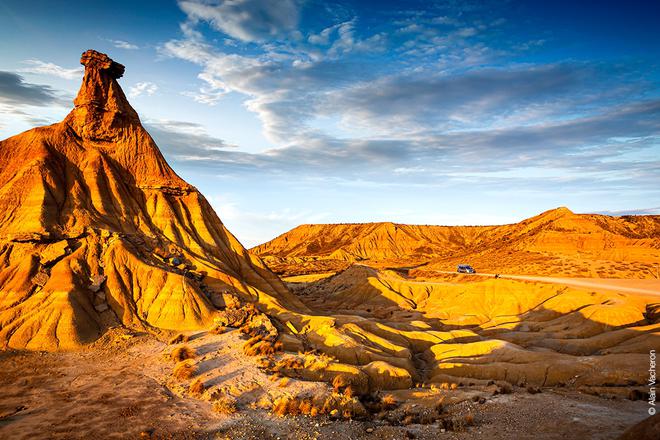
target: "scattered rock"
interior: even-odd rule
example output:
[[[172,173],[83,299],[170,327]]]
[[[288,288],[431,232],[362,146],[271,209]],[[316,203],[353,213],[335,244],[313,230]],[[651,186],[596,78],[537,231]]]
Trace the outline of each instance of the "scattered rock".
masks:
[[[44,271],[39,271],[36,275],[32,277],[31,281],[35,284],[41,287],[42,287],[47,283],[49,278],[49,274]]]
[[[91,285],[89,286],[89,290],[95,293],[100,291],[99,290],[101,289],[102,285],[106,280],[108,278],[104,275],[98,274],[91,277]]]

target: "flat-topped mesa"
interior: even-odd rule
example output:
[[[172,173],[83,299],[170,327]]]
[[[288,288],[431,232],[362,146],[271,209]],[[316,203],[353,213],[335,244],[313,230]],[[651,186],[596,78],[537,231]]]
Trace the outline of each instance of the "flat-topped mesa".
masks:
[[[82,54],[80,62],[86,67],[81,87],[74,101],[75,107],[65,120],[79,136],[85,139],[105,141],[115,140],[118,135],[117,129],[125,128],[140,123],[138,115],[129,103],[117,81],[123,74],[126,69],[123,65],[112,60],[108,55],[92,50],[88,50]]]

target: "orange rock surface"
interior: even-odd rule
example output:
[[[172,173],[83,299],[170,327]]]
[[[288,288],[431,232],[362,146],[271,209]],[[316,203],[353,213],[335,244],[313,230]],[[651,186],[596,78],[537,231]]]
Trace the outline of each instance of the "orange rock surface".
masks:
[[[251,250],[264,258],[276,272],[286,274],[310,273],[346,268],[350,262],[361,261],[371,265],[392,266],[420,266],[419,271],[455,270],[457,264],[471,264],[480,272],[606,277],[653,277],[656,273],[656,265],[660,259],[660,216],[632,216],[616,217],[588,214],[575,214],[566,208],[558,208],[515,224],[496,226],[438,226],[385,223],[355,224],[303,225]]]
[[[33,349],[70,349],[97,339],[107,327],[120,324],[138,328],[187,330],[209,326],[217,304],[222,306],[222,293],[230,293],[267,304],[280,302],[298,304],[281,282],[255,257],[249,254],[224,226],[204,197],[171,169],[127,100],[117,80],[124,73],[124,67],[103,54],[90,50],[82,54],[81,63],[86,67],[83,82],[75,101],[75,107],[62,122],[30,130],[0,142],[0,346]]]

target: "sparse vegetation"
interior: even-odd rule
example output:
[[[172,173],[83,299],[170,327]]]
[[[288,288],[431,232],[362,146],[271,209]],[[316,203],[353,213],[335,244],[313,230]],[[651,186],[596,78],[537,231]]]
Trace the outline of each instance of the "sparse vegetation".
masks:
[[[173,377],[179,380],[187,380],[193,377],[196,372],[196,367],[194,363],[190,360],[185,360],[178,363],[174,368],[172,373]]]
[[[214,401],[212,407],[213,411],[217,413],[222,414],[230,415],[236,413],[238,409],[238,405],[236,400],[233,396],[221,395]]]
[[[399,405],[399,403],[395,396],[391,394],[386,394],[388,395],[383,396],[381,400],[381,406],[383,410],[391,410],[397,408]]]
[[[368,415],[365,409],[358,399],[335,394],[326,396],[317,396],[313,398],[307,397],[298,397],[284,396],[275,400],[272,407],[272,413],[282,417],[288,415],[308,415],[312,416],[323,415],[327,415],[336,418],[360,418]]]
[[[188,335],[178,334],[176,336],[172,338],[169,342],[169,345],[180,344],[178,343],[188,342],[190,338]]]
[[[434,410],[437,412],[435,413],[441,414],[443,413],[445,409],[444,406],[444,396],[441,396],[439,400],[436,404],[434,408]]]
[[[199,379],[195,379],[190,385],[188,390],[190,394],[197,396],[203,394],[205,390],[205,386],[203,382]]]
[[[189,359],[193,359],[196,355],[196,351],[191,348],[187,346],[181,346],[174,349],[170,354],[171,359],[177,362],[183,361]]]
[[[282,351],[282,343],[266,339],[262,339],[261,336],[256,336],[249,339],[243,346],[243,350],[245,354],[249,356],[266,355],[271,355],[278,351]]]
[[[214,334],[217,335],[225,333],[227,331],[227,327],[221,325],[217,325],[212,328],[209,331],[210,334]]]

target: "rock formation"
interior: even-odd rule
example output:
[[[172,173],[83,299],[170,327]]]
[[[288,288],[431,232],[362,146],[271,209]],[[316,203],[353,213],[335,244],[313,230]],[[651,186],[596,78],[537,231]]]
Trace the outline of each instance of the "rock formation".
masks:
[[[352,262],[361,261],[384,266],[425,266],[419,270],[455,270],[457,264],[470,263],[482,272],[605,277],[655,277],[655,264],[660,258],[660,216],[634,216],[614,217],[602,215],[575,214],[566,208],[557,208],[515,224],[496,226],[438,226],[383,223],[355,224],[302,225],[254,249],[277,273],[289,274],[344,269]]]
[[[235,326],[256,314],[254,308],[217,310],[240,299],[254,303],[261,312],[258,334],[268,333],[269,343],[276,334],[285,349],[306,354],[285,356],[278,366],[280,373],[305,379],[347,382],[358,392],[406,388],[417,382],[441,383],[498,379],[518,385],[640,387],[646,373],[644,363],[650,347],[658,346],[657,298],[589,291],[509,280],[419,282],[391,272],[358,265],[303,289],[298,297],[228,232],[203,196],[170,168],[117,83],[125,68],[103,54],[88,50],[81,58],[86,73],[73,110],[62,122],[28,131],[0,142],[0,347],[41,350],[74,349],[99,337],[109,327],[119,325],[152,332],[208,329],[213,321]],[[514,225],[495,227],[432,227],[388,224],[303,226],[255,250],[261,254],[298,266],[354,261],[443,264],[455,257],[468,262],[477,257],[553,253],[561,256],[617,253],[621,257],[642,258],[658,252],[658,217],[615,219],[602,216],[577,216],[562,208]]]
[[[224,226],[204,197],[171,169],[127,100],[117,80],[124,73],[124,67],[103,54],[90,50],[82,54],[81,62],[85,67],[84,78],[73,109],[62,122],[30,130],[0,142],[0,347],[36,349],[70,349],[95,340],[108,326],[122,325],[155,331],[159,329],[184,330],[209,326],[217,306],[223,306],[223,295],[235,295],[247,300],[257,300],[266,307],[300,304],[258,258],[251,256]]]

